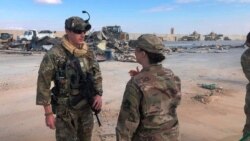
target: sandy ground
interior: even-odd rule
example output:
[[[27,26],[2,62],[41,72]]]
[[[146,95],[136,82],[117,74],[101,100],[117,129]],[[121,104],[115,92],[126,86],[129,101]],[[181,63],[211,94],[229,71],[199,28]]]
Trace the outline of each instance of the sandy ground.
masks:
[[[166,60],[163,64],[167,67],[172,69],[182,80],[182,101],[177,110],[180,122],[181,137],[183,141],[237,141],[241,136],[243,127],[245,120],[245,116],[243,111],[245,92],[245,86],[247,82],[242,72],[240,64],[240,57],[244,49],[232,49],[227,53],[183,53],[168,55]],[[43,107],[35,105],[37,73],[43,54],[38,54],[29,56],[17,55],[0,54],[0,141],[55,141],[54,130],[51,130],[45,126],[45,121]],[[104,104],[102,112],[100,116],[103,126],[100,128],[95,125],[95,129],[93,141],[115,141],[115,129],[117,117],[126,83],[129,79],[128,71],[140,65],[136,63],[127,63],[111,61],[100,63],[103,76],[103,85],[104,93],[103,100]],[[216,92],[208,99],[208,103],[205,104],[192,98],[197,95],[207,95],[211,93],[210,90],[204,89],[197,86],[198,83],[205,83],[207,84],[214,83],[223,88],[223,92]]]

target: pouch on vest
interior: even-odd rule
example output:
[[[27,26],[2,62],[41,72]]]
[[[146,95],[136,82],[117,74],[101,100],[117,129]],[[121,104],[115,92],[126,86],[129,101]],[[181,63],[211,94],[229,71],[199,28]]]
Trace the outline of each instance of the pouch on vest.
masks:
[[[83,106],[87,105],[87,103],[85,99],[85,95],[83,93],[82,94],[80,89],[85,89],[85,85],[81,82],[83,82],[85,78],[81,68],[79,59],[74,56],[71,55],[69,58],[69,59],[66,64],[67,71],[68,73],[68,78],[70,81],[70,89],[69,102],[69,106],[74,109],[79,110],[83,108]]]

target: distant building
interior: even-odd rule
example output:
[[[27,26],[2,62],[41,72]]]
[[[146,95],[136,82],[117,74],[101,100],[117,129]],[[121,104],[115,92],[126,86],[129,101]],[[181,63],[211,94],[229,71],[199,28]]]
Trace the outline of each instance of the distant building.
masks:
[[[172,34],[173,36],[174,32],[174,28],[172,26],[170,34]]]

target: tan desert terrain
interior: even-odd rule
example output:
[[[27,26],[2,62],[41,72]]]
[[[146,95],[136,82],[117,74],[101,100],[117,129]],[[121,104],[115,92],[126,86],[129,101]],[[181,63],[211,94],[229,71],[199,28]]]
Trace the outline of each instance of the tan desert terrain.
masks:
[[[182,99],[181,104],[177,109],[180,123],[181,137],[182,141],[238,141],[242,134],[242,130],[245,120],[245,116],[243,111],[245,92],[245,85],[248,83],[242,72],[240,64],[240,57],[245,49],[240,48],[236,49],[231,49],[226,53],[175,53],[171,55],[167,55],[167,59],[162,63],[167,67],[172,69],[182,80]],[[43,107],[35,105],[36,91],[36,84],[37,74],[43,54],[35,54],[27,56],[10,54],[0,54],[0,141],[55,141],[54,130],[51,130],[45,126],[45,120]],[[115,141],[115,129],[117,117],[126,83],[130,78],[127,72],[139,65],[136,63],[129,63],[110,61],[100,62],[103,78],[103,91],[104,89],[103,101],[104,105],[100,117],[103,126],[99,129],[96,122],[93,141]],[[216,92],[208,98],[205,104],[191,97],[198,95],[210,94],[210,90],[201,88],[196,84],[205,83],[207,84],[214,83],[223,88],[222,92]]]

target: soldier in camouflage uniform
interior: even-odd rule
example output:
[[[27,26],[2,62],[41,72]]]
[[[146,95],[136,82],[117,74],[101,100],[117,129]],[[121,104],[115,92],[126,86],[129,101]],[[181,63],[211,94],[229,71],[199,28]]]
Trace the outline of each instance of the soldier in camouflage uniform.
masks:
[[[246,87],[246,91],[245,102],[244,110],[246,115],[246,121],[243,131],[243,137],[244,137],[248,136],[250,136],[250,87],[250,83],[248,83]],[[242,55],[241,58],[241,63],[243,71],[245,75],[248,80],[249,81],[250,81],[250,47],[249,49],[250,45],[250,31],[247,36],[247,38],[245,44],[248,48]],[[250,137],[249,137],[249,141],[250,139]]]
[[[175,76],[173,72],[169,69],[165,68],[159,63],[165,59],[165,57],[162,52],[164,45],[161,39],[154,35],[150,34],[144,34],[139,37],[135,44],[136,48],[135,54],[137,62],[142,65],[142,69],[139,73],[138,67],[137,70],[130,71],[131,78],[128,82],[125,90],[119,115],[116,129],[116,133],[117,141],[179,141],[179,124],[177,116],[176,109],[180,102],[181,98],[181,85],[179,77]]]
[[[91,27],[87,20],[84,20],[79,17],[70,17],[65,22],[65,29],[66,33],[63,37],[60,43],[53,46],[43,57],[38,74],[36,105],[43,105],[45,113],[45,122],[48,127],[52,129],[56,129],[56,141],[90,141],[91,139],[93,127],[93,114],[91,109],[100,110],[102,105],[102,79],[99,65],[92,51],[88,49],[88,45],[84,42],[85,34]],[[88,73],[92,75],[95,92],[93,97],[92,106],[88,102],[86,96],[82,95],[81,91],[84,90],[86,85],[82,85],[83,74],[87,74]],[[54,117],[52,110],[54,109],[53,105],[56,105],[55,110],[56,117]],[[54,87],[51,91],[51,82],[54,81]],[[51,93],[53,93],[53,98],[51,98]],[[56,99],[53,104],[52,99]]]

